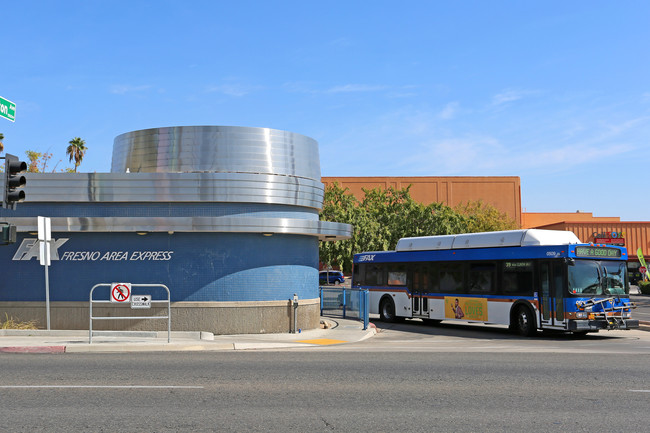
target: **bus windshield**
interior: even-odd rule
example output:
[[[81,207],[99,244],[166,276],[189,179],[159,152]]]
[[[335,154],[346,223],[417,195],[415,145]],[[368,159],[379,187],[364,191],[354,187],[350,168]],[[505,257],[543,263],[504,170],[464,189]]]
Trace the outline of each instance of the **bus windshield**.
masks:
[[[577,260],[568,267],[568,274],[569,290],[571,294],[578,295],[622,295],[628,292],[626,263],[617,261]]]

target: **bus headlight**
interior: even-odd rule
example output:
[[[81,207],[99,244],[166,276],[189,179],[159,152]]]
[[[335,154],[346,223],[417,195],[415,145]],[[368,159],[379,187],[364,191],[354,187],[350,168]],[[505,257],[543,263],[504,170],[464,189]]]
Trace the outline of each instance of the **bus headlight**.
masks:
[[[587,319],[588,315],[588,313],[586,312],[576,312],[575,316],[577,320],[578,319]]]

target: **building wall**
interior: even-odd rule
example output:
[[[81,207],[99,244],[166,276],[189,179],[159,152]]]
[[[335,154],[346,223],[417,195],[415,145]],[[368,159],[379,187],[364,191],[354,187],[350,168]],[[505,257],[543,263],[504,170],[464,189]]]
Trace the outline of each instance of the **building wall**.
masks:
[[[604,234],[614,232],[618,235],[623,234],[630,261],[638,261],[637,250],[640,247],[645,258],[650,257],[650,223],[646,222],[601,222],[585,221],[581,222],[575,221],[567,221],[538,227],[536,228],[555,230],[566,230],[571,231],[576,234],[581,241],[586,242],[594,242],[595,238],[594,234]]]
[[[353,195],[358,198],[363,198],[363,189],[393,187],[399,189],[411,186],[410,191],[411,195],[416,201],[426,204],[440,202],[452,207],[464,202],[481,200],[486,203],[490,204],[521,225],[521,202],[520,179],[514,175],[508,177],[322,177],[321,181],[327,186],[336,182],[343,187],[348,188]]]
[[[596,223],[601,222],[619,222],[621,217],[594,217],[591,212],[578,212],[552,213],[522,212],[522,228],[535,228],[551,224],[573,221],[576,222],[580,222],[591,221]]]

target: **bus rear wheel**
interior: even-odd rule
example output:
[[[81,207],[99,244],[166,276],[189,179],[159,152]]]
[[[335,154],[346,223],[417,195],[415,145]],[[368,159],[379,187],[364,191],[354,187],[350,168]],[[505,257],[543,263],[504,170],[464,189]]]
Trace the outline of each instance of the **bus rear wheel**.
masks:
[[[524,306],[519,306],[514,315],[514,324],[513,328],[516,333],[522,336],[530,337],[534,335],[536,331],[535,320],[533,315],[530,309]]]
[[[380,317],[382,321],[391,323],[396,321],[395,308],[394,303],[391,298],[386,298],[381,300],[380,307]]]

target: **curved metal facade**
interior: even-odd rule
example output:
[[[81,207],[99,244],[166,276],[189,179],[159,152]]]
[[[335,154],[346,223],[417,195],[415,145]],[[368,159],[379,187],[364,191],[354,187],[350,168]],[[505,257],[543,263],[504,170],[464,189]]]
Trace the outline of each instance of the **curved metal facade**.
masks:
[[[111,173],[134,172],[222,172],[275,174],[302,177],[320,181],[320,168],[317,142],[311,138],[295,133],[265,128],[222,126],[181,126],[140,130],[123,134],[115,137]]]
[[[18,227],[18,243],[0,250],[0,258],[17,270],[11,283],[29,285],[20,293],[0,289],[0,302],[37,301],[43,296],[38,267],[36,232],[38,215],[51,216],[53,244],[50,278],[55,286],[64,286],[63,292],[52,294],[52,299],[67,302],[85,301],[86,291],[95,284],[133,278],[135,283],[161,283],[170,286],[173,301],[206,303],[241,302],[263,308],[262,303],[285,301],[295,293],[300,299],[311,300],[318,298],[318,241],[346,239],[351,236],[352,226],[318,220],[324,194],[316,141],[300,134],[263,128],[208,126],[193,126],[150,129],[123,134],[115,138],[111,173],[69,174],[27,174],[26,200],[14,211],[0,210],[2,218]],[[249,329],[244,319],[238,332],[257,332],[261,329],[275,329],[284,321],[285,309],[275,306],[266,319],[269,324],[252,323]],[[318,308],[312,301],[309,323],[318,324]],[[245,317],[252,311],[247,304],[238,316]],[[203,329],[219,333],[221,329]]]

